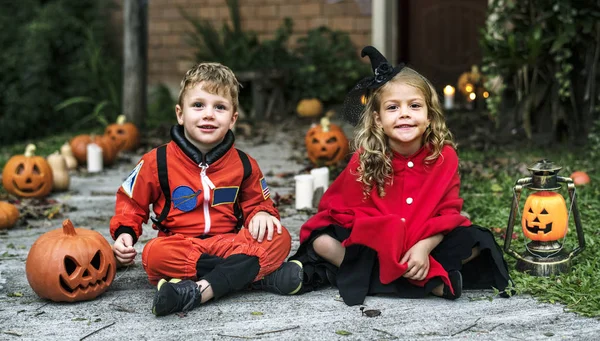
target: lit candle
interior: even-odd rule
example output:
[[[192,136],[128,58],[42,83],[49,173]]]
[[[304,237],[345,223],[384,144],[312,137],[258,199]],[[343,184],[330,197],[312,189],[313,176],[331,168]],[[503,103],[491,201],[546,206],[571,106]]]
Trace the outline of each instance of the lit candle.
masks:
[[[473,103],[475,100],[477,96],[475,93],[472,92],[468,94],[467,99],[466,108],[470,110],[471,110],[474,108],[474,104]]]
[[[89,173],[99,172],[103,170],[103,165],[102,148],[95,143],[91,143],[87,145],[87,169]]]
[[[312,208],[313,193],[314,189],[313,190],[314,177],[310,174],[295,175],[295,205],[296,209]]]
[[[323,193],[327,190],[329,182],[329,169],[326,167],[322,167],[320,168],[316,168],[311,170],[310,172],[311,174],[314,178],[313,187],[316,191],[319,187],[323,187]]]
[[[454,96],[455,92],[455,88],[449,85],[448,85],[443,89],[444,95],[444,109],[449,110],[451,110],[453,107]]]

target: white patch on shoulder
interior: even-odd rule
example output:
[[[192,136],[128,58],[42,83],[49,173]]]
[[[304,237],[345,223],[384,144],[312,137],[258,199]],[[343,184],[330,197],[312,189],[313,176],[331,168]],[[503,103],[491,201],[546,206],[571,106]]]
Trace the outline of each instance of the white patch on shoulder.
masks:
[[[124,192],[131,198],[137,178],[138,174],[141,169],[143,165],[144,161],[142,160],[132,171],[127,178],[123,183],[121,186]]]

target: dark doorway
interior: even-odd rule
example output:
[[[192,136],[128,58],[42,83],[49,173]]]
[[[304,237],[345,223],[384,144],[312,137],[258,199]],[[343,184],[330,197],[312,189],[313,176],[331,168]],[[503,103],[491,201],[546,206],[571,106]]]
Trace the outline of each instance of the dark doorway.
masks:
[[[472,64],[481,65],[481,50],[479,44],[480,30],[484,27],[486,15],[488,0],[399,0],[398,12],[399,28],[398,54],[400,61],[406,62],[430,80],[437,89],[442,89],[444,85],[449,84],[456,86],[457,79],[462,72],[470,70]]]

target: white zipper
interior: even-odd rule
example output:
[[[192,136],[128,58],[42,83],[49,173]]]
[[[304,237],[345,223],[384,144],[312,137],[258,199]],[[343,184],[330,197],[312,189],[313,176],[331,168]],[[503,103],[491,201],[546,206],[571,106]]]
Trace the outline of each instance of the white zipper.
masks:
[[[204,216],[204,221],[205,225],[204,234],[206,234],[210,231],[211,225],[211,220],[209,211],[210,193],[207,189],[213,190],[215,187],[211,180],[210,180],[206,174],[206,170],[210,167],[206,164],[200,164],[199,166],[201,169],[201,173],[200,173],[203,190],[204,196],[203,208]]]

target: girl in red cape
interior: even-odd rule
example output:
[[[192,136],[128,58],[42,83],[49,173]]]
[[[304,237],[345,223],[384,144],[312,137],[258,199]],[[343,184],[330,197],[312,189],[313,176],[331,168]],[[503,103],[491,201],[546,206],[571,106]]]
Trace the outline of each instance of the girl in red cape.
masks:
[[[459,163],[451,133],[446,126],[437,93],[429,81],[412,69],[401,64],[393,68],[373,46],[366,46],[361,53],[370,57],[374,76],[365,78],[350,91],[344,103],[344,118],[356,126],[355,151],[346,168],[323,195],[316,214],[301,227],[299,250],[290,258],[304,263],[303,293],[325,285],[336,285],[347,305],[363,304],[366,295],[381,294],[393,294],[408,298],[424,297],[430,294],[452,300],[459,298],[463,288],[496,288],[504,295],[510,279],[502,252],[489,230],[472,224],[461,212],[463,201],[459,195],[460,181],[458,171]]]

